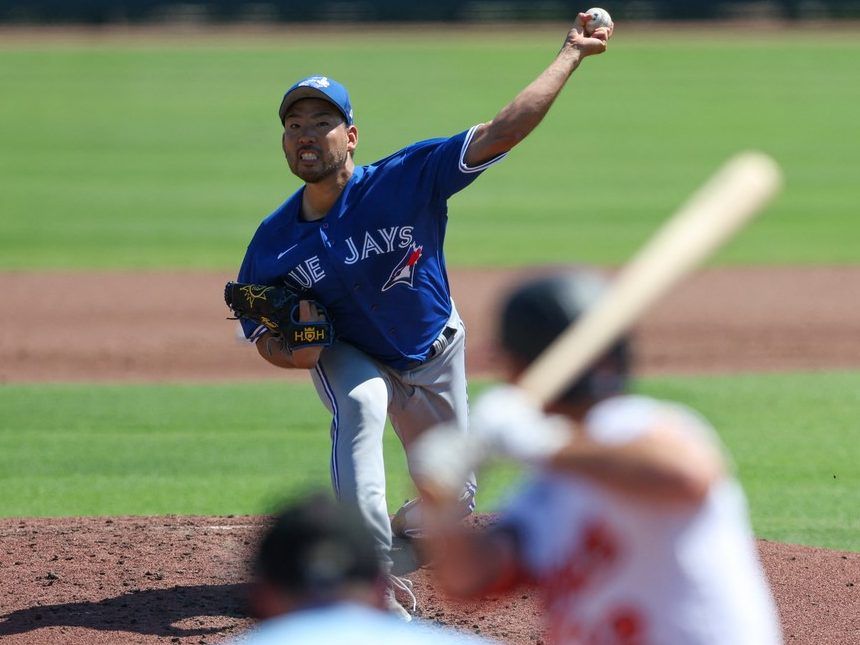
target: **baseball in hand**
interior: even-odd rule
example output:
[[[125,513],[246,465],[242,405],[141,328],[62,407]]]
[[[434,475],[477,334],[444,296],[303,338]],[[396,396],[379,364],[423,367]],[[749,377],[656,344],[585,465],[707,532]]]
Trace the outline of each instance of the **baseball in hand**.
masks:
[[[604,9],[598,7],[594,7],[585,12],[591,16],[591,19],[584,26],[585,33],[590,36],[597,28],[604,28],[611,29],[613,25],[612,19],[609,13]]]

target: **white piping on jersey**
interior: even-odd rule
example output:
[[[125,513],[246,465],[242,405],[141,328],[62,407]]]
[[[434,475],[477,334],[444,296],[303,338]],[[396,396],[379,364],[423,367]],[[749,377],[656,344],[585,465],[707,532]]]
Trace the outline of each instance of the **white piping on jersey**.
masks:
[[[477,166],[472,167],[467,165],[464,158],[468,147],[478,126],[479,125],[474,125],[468,132],[461,149],[458,165],[461,172],[466,173],[473,173],[482,171],[490,166],[503,159],[509,153],[505,152]]]
[[[332,417],[331,430],[332,449],[330,463],[330,467],[332,482],[336,497],[340,500],[340,490],[338,473],[337,450],[337,445],[339,422],[338,406],[332,389],[321,365],[317,363],[315,370],[322,384],[333,411]]]
[[[251,335],[247,339],[249,343],[254,343],[269,329],[264,325],[261,324],[252,331]]]

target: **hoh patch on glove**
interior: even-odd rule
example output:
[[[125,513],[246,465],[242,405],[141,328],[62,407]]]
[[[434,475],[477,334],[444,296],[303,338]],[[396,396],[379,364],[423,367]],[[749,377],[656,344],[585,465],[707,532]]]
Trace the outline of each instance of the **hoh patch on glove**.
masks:
[[[230,281],[225,285],[224,300],[236,319],[250,320],[265,326],[273,334],[281,339],[289,350],[313,346],[329,346],[333,340],[333,331],[330,319],[324,307],[318,303],[305,298],[288,288],[268,285],[238,283]],[[312,302],[324,319],[316,321],[299,321],[299,302],[304,299]]]

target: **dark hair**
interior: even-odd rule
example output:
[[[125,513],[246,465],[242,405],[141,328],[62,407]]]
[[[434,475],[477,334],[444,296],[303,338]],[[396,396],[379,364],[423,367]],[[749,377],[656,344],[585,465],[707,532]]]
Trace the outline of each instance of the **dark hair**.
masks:
[[[502,308],[499,336],[502,347],[525,366],[531,363],[560,335],[588,309],[596,303],[606,290],[607,281],[596,272],[577,270],[543,276],[526,281],[509,295]],[[598,400],[621,392],[625,389],[631,361],[629,339],[625,337],[618,341],[589,367],[587,371],[567,389],[560,399],[577,404],[585,400]]]
[[[327,494],[319,492],[309,495],[283,508],[263,536],[253,565],[255,575],[287,592],[298,596],[325,597],[333,595],[346,583],[363,583],[372,584],[382,575],[375,543],[357,508],[336,502]]]

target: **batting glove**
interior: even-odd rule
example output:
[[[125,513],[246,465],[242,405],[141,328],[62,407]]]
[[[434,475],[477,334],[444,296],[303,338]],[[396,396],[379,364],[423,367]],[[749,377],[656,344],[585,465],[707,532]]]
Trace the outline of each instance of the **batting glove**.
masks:
[[[459,496],[468,477],[484,459],[484,449],[476,439],[452,424],[443,424],[429,429],[413,442],[408,453],[409,470],[423,497],[452,500]]]
[[[548,417],[532,403],[523,390],[513,385],[502,385],[491,389],[479,399],[470,411],[470,433],[482,448],[482,458],[503,457],[530,464],[543,462],[568,443],[572,439],[567,424],[560,418]]]
[[[416,482],[425,487],[426,492],[452,499],[459,495],[469,474],[490,459],[502,457],[533,464],[546,460],[569,442],[571,438],[567,425],[559,419],[550,418],[532,404],[523,391],[515,386],[506,385],[493,388],[479,399],[470,412],[470,430],[466,434],[453,425],[441,425],[427,431],[413,443],[409,453],[409,468]]]

